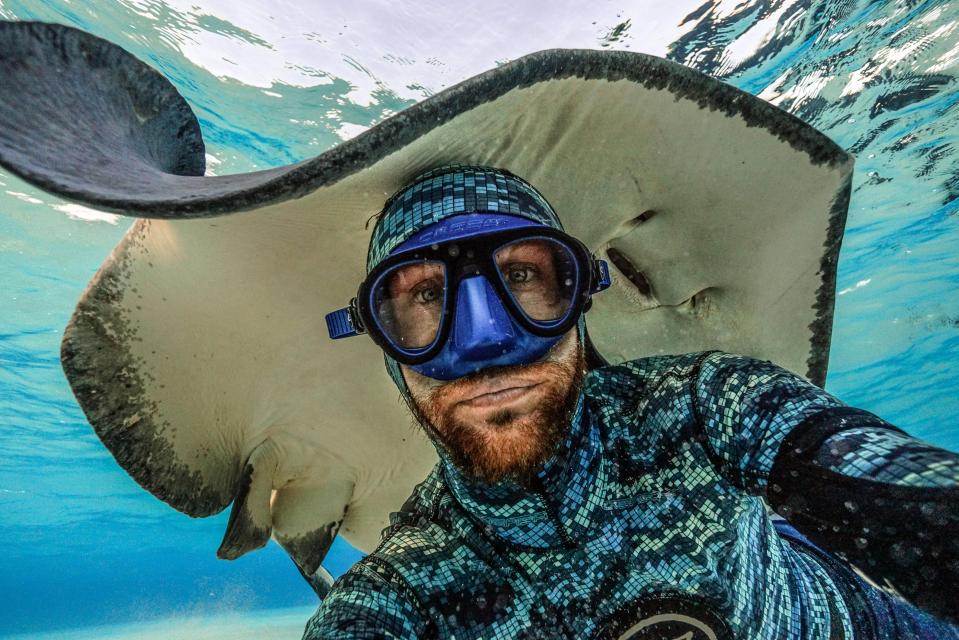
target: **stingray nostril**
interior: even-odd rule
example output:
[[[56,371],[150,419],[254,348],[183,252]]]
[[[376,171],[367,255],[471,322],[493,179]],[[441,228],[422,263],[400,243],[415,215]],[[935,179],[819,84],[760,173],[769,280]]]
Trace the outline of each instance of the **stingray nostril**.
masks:
[[[652,288],[646,276],[638,269],[633,264],[622,252],[614,248],[610,247],[605,251],[613,264],[637,289],[641,294],[647,297],[652,297]]]
[[[634,218],[632,221],[633,227],[643,223],[647,221],[654,216],[657,212],[653,210],[646,210]]]
[[[710,313],[713,299],[714,288],[710,287],[702,290],[690,297],[687,301],[691,314],[697,317],[705,317]]]

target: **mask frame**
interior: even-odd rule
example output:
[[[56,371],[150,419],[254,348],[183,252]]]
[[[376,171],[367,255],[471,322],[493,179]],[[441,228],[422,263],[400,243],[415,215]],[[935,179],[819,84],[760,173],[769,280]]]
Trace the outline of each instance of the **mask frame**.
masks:
[[[459,287],[465,279],[482,275],[492,287],[512,320],[531,335],[541,337],[557,337],[567,332],[590,306],[592,295],[608,288],[611,282],[607,263],[593,256],[582,242],[558,229],[534,223],[517,228],[510,228],[464,237],[459,237],[405,249],[403,244],[369,272],[348,307],[330,313],[326,317],[330,338],[337,339],[368,333],[375,343],[397,362],[411,366],[423,364],[435,358],[448,343],[454,324]],[[502,279],[494,257],[499,248],[514,241],[538,238],[559,242],[569,249],[577,266],[577,277],[569,308],[561,318],[545,322],[531,320],[513,296]],[[373,298],[376,284],[392,269],[418,261],[440,262],[444,265],[446,277],[440,325],[432,343],[424,348],[404,349],[395,344],[381,327],[373,309]]]

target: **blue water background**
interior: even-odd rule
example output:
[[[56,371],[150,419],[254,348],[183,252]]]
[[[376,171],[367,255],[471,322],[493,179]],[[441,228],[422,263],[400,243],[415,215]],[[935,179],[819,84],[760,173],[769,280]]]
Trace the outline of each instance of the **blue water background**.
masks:
[[[625,48],[669,56],[770,100],[818,127],[857,155],[853,197],[840,261],[828,389],[850,404],[869,409],[920,437],[959,450],[959,176],[956,72],[959,67],[959,5],[950,1],[719,1],[702,3],[598,2],[587,9],[570,2],[426,4],[415,9],[368,1],[347,9],[334,3],[164,2],[153,0],[0,2],[0,18],[55,21],[77,26],[118,43],[166,74],[186,97],[201,120],[211,172],[225,174],[277,166],[310,157],[424,97],[484,69],[527,52],[552,46]],[[269,609],[315,606],[316,598],[275,543],[232,563],[214,559],[228,514],[197,521],[183,516],[147,494],[118,467],[83,419],[60,369],[58,355],[61,332],[86,284],[130,222],[69,205],[0,172],[0,546],[0,635],[228,612],[264,617]],[[324,565],[336,575],[357,558],[356,551],[337,543]]]

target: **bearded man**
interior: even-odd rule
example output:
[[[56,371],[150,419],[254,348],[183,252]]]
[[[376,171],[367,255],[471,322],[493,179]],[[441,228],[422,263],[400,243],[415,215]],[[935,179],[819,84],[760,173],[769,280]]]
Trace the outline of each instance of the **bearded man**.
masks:
[[[767,513],[765,501],[813,537],[854,558],[940,616],[956,618],[957,547],[945,530],[955,522],[959,456],[914,440],[871,413],[847,406],[815,385],[769,362],[718,352],[652,357],[587,371],[584,311],[609,283],[607,266],[564,232],[554,210],[530,184],[504,170],[452,165],[422,175],[387,202],[371,237],[367,276],[350,306],[327,317],[333,338],[367,332],[384,350],[389,372],[440,455],[440,462],[392,520],[378,548],[339,579],[307,627],[305,638],[466,638],[801,639],[959,638],[957,628],[865,582],[843,561]],[[930,559],[917,574],[902,554],[917,552]]]

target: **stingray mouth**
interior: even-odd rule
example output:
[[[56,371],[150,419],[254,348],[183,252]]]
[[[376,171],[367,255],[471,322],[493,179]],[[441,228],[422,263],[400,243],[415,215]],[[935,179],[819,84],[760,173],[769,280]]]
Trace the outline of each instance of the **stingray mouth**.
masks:
[[[654,297],[653,287],[645,273],[640,269],[621,251],[613,247],[607,247],[605,252],[610,262],[619,274],[632,285],[633,289],[627,288],[624,283],[620,291],[625,293],[627,299],[640,307],[639,311],[648,311],[660,308],[669,308],[681,310],[687,315],[693,317],[703,318],[711,313],[718,288],[714,287],[706,287],[692,293],[689,297],[676,303],[662,303]],[[614,279],[614,286],[618,280]]]

